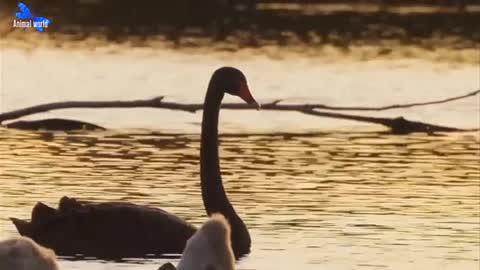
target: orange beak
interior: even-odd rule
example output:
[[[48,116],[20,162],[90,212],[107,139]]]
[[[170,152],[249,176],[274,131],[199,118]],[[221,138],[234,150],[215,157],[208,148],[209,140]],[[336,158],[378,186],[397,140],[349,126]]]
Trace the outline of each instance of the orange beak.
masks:
[[[257,110],[261,109],[260,108],[260,106],[253,97],[246,82],[244,80],[240,85],[239,97],[243,100],[248,104],[251,104],[256,106]]]

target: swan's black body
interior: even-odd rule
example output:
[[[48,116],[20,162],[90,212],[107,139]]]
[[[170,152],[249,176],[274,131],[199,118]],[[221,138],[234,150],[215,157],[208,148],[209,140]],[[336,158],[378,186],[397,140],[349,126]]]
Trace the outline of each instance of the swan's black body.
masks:
[[[146,257],[146,255],[177,254],[182,253],[188,239],[195,233],[196,228],[174,215],[160,209],[120,202],[110,203],[81,203],[74,199],[65,197],[60,200],[59,209],[53,209],[39,202],[32,211],[32,217],[30,222],[11,218],[20,234],[31,238],[40,244],[54,250],[58,255],[67,256],[81,255],[102,258]],[[209,215],[216,212],[223,214],[230,221],[232,246],[236,259],[250,252],[251,241],[247,228],[230,203],[225,193],[221,177],[218,152],[218,134],[217,130],[220,106],[224,93],[229,93],[240,97],[250,104],[256,103],[249,91],[244,75],[238,69],[227,67],[217,69],[210,81],[205,100],[202,126],[201,149],[201,180],[202,196],[206,210]]]

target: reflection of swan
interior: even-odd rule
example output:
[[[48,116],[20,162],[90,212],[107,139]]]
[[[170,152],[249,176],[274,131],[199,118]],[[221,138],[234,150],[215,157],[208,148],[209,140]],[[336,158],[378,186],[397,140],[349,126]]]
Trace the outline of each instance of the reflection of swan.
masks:
[[[58,268],[56,261],[55,254],[52,250],[40,246],[30,239],[25,237],[19,237],[13,239],[5,240],[0,242],[0,269],[5,270],[57,270]]]
[[[197,270],[201,269],[222,270],[233,270],[235,260],[231,246],[230,237],[230,227],[227,220],[220,214],[213,214],[211,218],[188,240],[180,261],[177,267],[177,270]]]
[[[112,203],[82,204],[74,199],[65,197],[60,200],[58,211],[39,202],[33,209],[31,222],[11,218],[20,234],[28,236],[44,246],[54,249],[57,254],[68,256],[79,254],[103,258],[142,257],[148,254],[181,253],[187,241],[196,231],[194,227],[174,215],[159,209],[127,203]],[[220,105],[225,93],[238,96],[250,104],[257,104],[249,91],[246,79],[242,72],[234,68],[224,67],[215,71],[211,78],[205,99],[202,126],[200,160],[202,198],[208,215],[219,212],[227,218],[231,226],[231,240],[234,253],[237,258],[250,252],[251,239],[247,228],[230,203],[224,190],[220,170],[218,147],[218,125]]]

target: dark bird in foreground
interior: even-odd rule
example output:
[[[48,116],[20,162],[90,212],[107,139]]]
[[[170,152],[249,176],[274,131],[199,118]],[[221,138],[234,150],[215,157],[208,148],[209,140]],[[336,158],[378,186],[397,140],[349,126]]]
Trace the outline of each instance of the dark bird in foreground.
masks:
[[[33,208],[30,222],[14,218],[10,218],[20,234],[31,238],[41,245],[53,249],[59,256],[84,256],[110,259],[155,256],[159,256],[163,254],[181,254],[188,240],[197,230],[194,226],[174,215],[160,209],[123,202],[87,203],[82,203],[72,198],[62,197],[57,210],[40,202]],[[224,67],[215,71],[210,80],[204,103],[201,139],[200,162],[201,191],[204,204],[207,214],[222,213],[231,225],[231,236],[232,248],[236,259],[250,252],[251,241],[248,229],[231,204],[225,192],[221,176],[218,150],[218,125],[220,106],[225,93],[238,96],[248,103],[258,105],[249,90],[246,79],[242,72],[232,67]]]

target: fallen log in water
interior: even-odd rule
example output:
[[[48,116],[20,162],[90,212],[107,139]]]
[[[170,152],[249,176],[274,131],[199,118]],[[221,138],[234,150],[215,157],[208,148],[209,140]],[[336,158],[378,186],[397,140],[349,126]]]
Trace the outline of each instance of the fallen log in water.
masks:
[[[52,118],[48,119],[25,121],[16,121],[6,124],[5,127],[18,129],[25,130],[41,130],[62,131],[85,130],[91,131],[96,130],[107,130],[100,126],[94,124],[81,121],[77,120],[65,119],[56,118]]]

